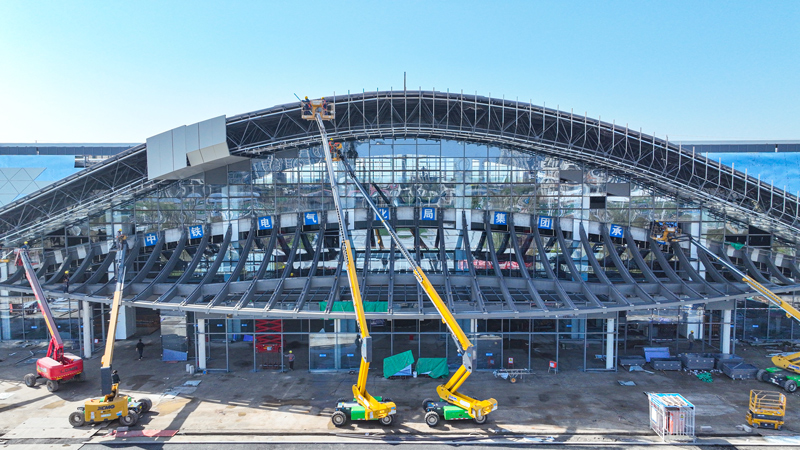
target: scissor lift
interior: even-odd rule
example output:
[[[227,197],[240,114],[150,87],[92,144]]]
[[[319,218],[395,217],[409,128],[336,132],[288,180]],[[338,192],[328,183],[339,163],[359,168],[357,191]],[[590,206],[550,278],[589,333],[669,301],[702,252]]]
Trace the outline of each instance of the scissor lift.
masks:
[[[749,409],[746,418],[749,425],[757,427],[770,428],[778,430],[783,426],[786,406],[786,396],[779,392],[755,390],[750,391]]]

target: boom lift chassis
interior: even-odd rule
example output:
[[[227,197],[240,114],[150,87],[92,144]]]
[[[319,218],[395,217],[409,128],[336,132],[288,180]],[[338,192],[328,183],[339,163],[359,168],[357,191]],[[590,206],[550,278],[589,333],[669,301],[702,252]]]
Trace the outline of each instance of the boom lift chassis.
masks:
[[[653,239],[661,243],[689,241],[720,263],[767,300],[771,304],[783,310],[787,316],[800,321],[800,312],[790,304],[755,280],[747,275],[737,268],[717,255],[691,236],[681,234],[680,230],[675,222],[657,223],[658,228],[653,234]],[[773,357],[772,361],[777,367],[762,369],[757,372],[757,379],[779,386],[788,392],[796,392],[800,379],[800,358],[800,352],[789,355],[778,355]]]
[[[342,163],[348,175],[390,236],[413,270],[415,278],[434,305],[453,337],[458,350],[462,357],[462,365],[446,383],[437,387],[437,391],[440,401],[425,399],[422,405],[425,415],[425,422],[432,427],[436,426],[440,420],[460,420],[472,418],[478,424],[485,423],[489,413],[497,409],[497,401],[492,398],[485,400],[477,400],[457,391],[473,371],[473,364],[477,356],[476,350],[421,268],[402,243],[392,227],[383,216],[362,184],[358,180],[352,168],[337,148],[337,159]],[[326,161],[333,189],[333,194],[339,216],[340,234],[346,231],[337,193],[330,148],[322,119],[333,119],[333,112],[328,110],[323,102],[311,101],[309,106],[307,102],[303,103],[303,119],[316,119],[321,132]],[[348,262],[348,276],[354,295],[357,291],[356,273],[349,239],[343,240]],[[362,337],[366,331],[366,324],[359,294],[356,310]],[[362,342],[362,359],[366,355],[371,356],[371,352],[367,353],[363,350],[371,351]],[[359,373],[359,385],[362,378],[366,382],[366,371],[362,370]],[[364,405],[356,394],[359,405]],[[353,295],[354,304],[357,296]],[[358,387],[354,386],[354,394]]]

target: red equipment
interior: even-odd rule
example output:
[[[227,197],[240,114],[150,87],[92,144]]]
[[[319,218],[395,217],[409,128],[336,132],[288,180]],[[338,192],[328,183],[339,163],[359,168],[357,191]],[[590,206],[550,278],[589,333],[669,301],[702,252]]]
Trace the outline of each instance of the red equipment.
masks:
[[[17,265],[22,265],[35,296],[51,337],[46,356],[36,361],[37,374],[30,373],[24,376],[25,384],[29,387],[35,387],[38,378],[45,378],[48,391],[53,392],[59,390],[59,382],[74,379],[82,379],[83,367],[83,361],[81,357],[64,352],[64,346],[46,298],[32,265],[26,248],[17,250]]]

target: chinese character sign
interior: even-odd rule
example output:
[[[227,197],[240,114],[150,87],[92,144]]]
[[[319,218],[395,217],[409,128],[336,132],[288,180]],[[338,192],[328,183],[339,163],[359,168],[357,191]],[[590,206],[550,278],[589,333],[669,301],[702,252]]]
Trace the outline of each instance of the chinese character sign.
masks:
[[[378,208],[379,213],[380,211],[380,217],[377,213],[375,216],[375,220],[381,221],[381,217],[385,220],[389,220],[390,216],[389,208]]]
[[[189,227],[189,235],[190,239],[202,238],[204,234],[203,226],[201,225],[195,225],[197,226],[193,226]]]
[[[538,221],[538,228],[541,229],[545,229],[552,230],[553,228],[553,221],[552,217],[543,216],[539,216]]]
[[[261,230],[272,229],[273,227],[272,220],[271,216],[266,216],[262,217],[259,217],[257,221],[258,225],[258,229]]]
[[[624,235],[624,230],[621,226],[612,224],[610,227],[609,232],[609,236],[611,237],[622,238]]]
[[[497,225],[507,225],[507,213],[503,212],[494,212],[492,218],[492,224]]]
[[[308,212],[304,214],[304,225],[318,225],[319,223],[318,214],[315,212]]]
[[[420,220],[425,220],[432,221],[436,220],[436,209],[434,208],[421,208],[421,213]]]
[[[158,237],[156,233],[147,233],[145,236],[144,240],[145,242],[145,246],[151,246],[155,245],[158,241]]]

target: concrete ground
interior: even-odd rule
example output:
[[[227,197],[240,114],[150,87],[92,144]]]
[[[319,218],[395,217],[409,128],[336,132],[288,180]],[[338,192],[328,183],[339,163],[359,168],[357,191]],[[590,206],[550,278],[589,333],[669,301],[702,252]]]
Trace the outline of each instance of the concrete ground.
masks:
[[[134,347],[136,339],[116,343],[114,368],[120,372],[122,392],[138,397],[150,397],[154,408],[132,430],[176,430],[178,434],[169,438],[120,438],[113,435],[118,423],[73,429],[66,419],[86,398],[99,395],[99,354],[85,362],[87,381],[64,383],[59,391],[50,394],[43,384],[29,389],[22,381],[24,375],[35,370],[34,358],[28,358],[31,348],[7,343],[0,351],[0,445],[33,448],[77,448],[85,444],[203,443],[222,442],[246,444],[290,442],[362,443],[417,442],[421,439],[433,442],[537,444],[554,443],[615,446],[658,444],[662,440],[649,428],[647,392],[680,393],[696,406],[697,444],[731,447],[775,445],[785,448],[800,444],[800,395],[788,394],[786,425],[782,431],[754,430],[750,433],[736,428],[745,422],[750,389],[781,391],[778,387],[753,380],[735,381],[720,373],[713,373],[713,383],[704,383],[689,372],[594,372],[568,371],[556,374],[539,371],[514,384],[485,372],[474,373],[460,391],[478,398],[496,397],[499,407],[482,427],[470,421],[444,422],[434,429],[424,424],[421,404],[424,397],[435,397],[435,388],[442,381],[425,378],[385,380],[376,366],[371,371],[368,389],[371,394],[390,397],[398,404],[398,423],[387,429],[374,422],[351,423],[337,430],[329,421],[336,399],[349,396],[356,376],[348,373],[314,374],[298,370],[286,373],[271,371],[254,372],[243,368],[234,372],[190,375],[185,370],[185,363],[164,363],[156,353],[158,337],[143,337],[147,345],[144,360],[138,361]],[[741,345],[738,354],[762,368],[769,365],[765,350]],[[636,386],[622,386],[617,381],[633,381]],[[196,388],[186,383],[200,381]]]

